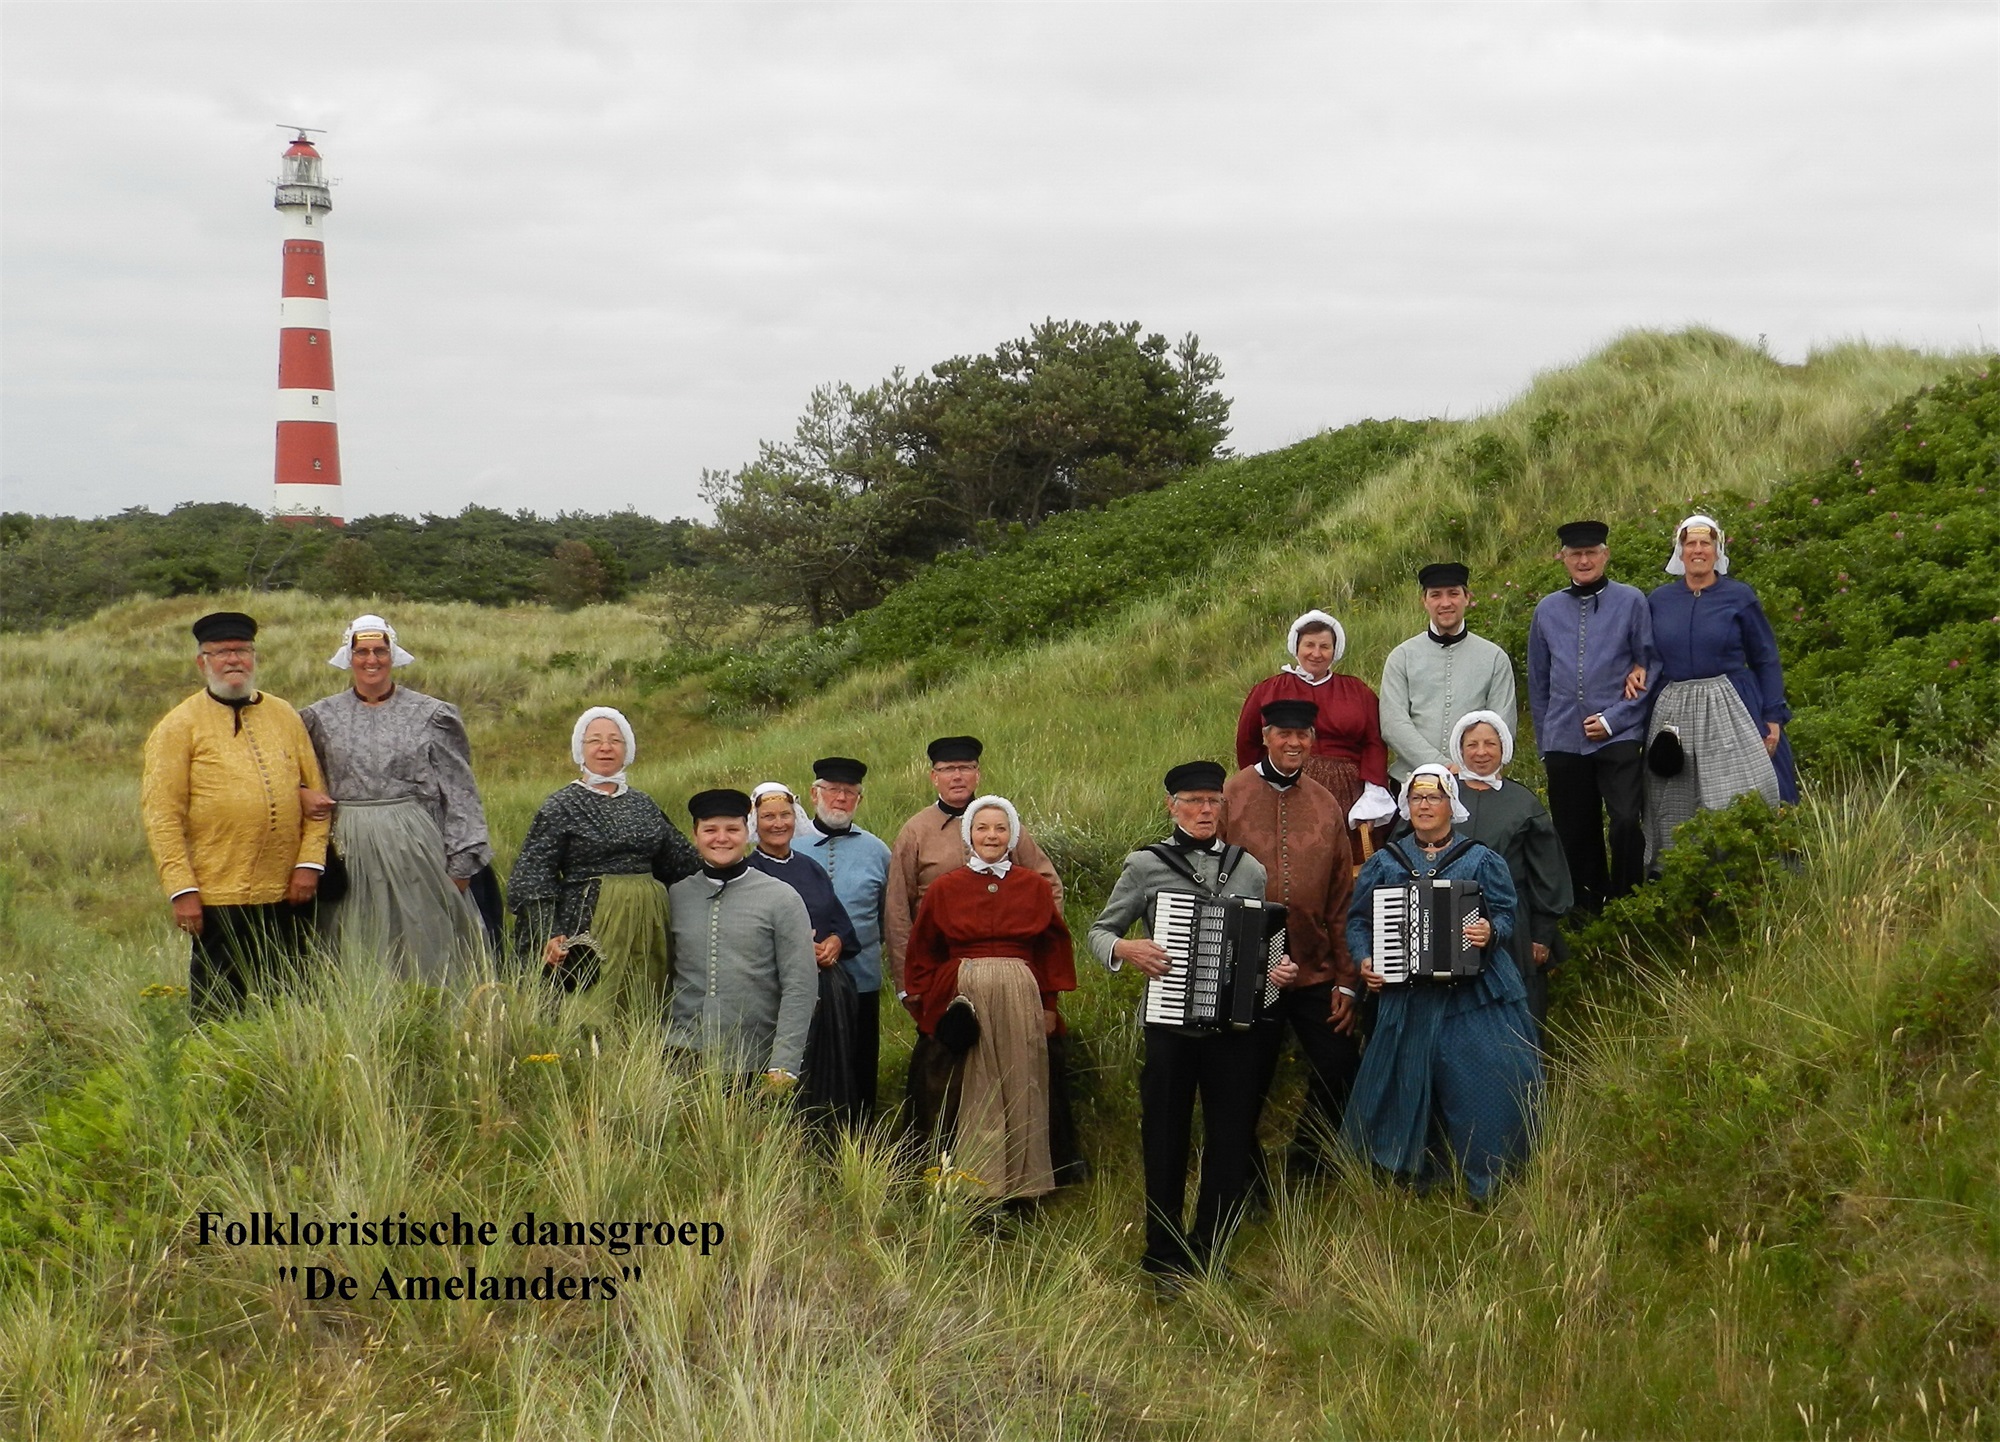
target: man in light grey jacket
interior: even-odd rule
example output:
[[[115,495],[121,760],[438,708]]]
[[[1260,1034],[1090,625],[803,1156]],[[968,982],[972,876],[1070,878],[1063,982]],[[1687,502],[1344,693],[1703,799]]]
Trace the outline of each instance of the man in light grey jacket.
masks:
[[[1399,787],[1419,765],[1438,764],[1456,768],[1449,754],[1450,735],[1458,720],[1476,710],[1491,710],[1504,718],[1512,730],[1517,728],[1516,684],[1512,662],[1500,645],[1469,631],[1465,618],[1470,603],[1469,568],[1458,561],[1426,564],[1417,575],[1429,624],[1425,631],[1399,644],[1387,658],[1379,691],[1382,738],[1395,753],[1388,770]]]
[[[761,1073],[774,1084],[789,1085],[798,1076],[818,994],[812,925],[796,889],[746,864],[751,798],[740,790],[718,789],[698,793],[688,802],[703,870],[670,887],[672,950],[668,1043],[741,1077]]]
[[[1142,1147],[1147,1201],[1146,1244],[1140,1265],[1168,1292],[1214,1260],[1244,1211],[1274,1025],[1264,1022],[1247,1031],[1196,1032],[1163,1025],[1144,1025],[1144,1060],[1140,1082]],[[1151,979],[1169,972],[1167,950],[1148,936],[1126,937],[1134,923],[1145,924],[1155,893],[1167,889],[1264,899],[1267,873],[1255,857],[1220,840],[1225,775],[1217,763],[1196,760],[1175,767],[1165,775],[1166,807],[1174,825],[1169,839],[1129,854],[1110,897],[1089,932],[1089,945],[1100,962],[1113,972],[1128,963]],[[1184,1228],[1186,1181],[1196,1097],[1203,1113],[1204,1147],[1194,1226]],[[1271,973],[1277,986],[1291,986],[1298,971],[1288,955]]]

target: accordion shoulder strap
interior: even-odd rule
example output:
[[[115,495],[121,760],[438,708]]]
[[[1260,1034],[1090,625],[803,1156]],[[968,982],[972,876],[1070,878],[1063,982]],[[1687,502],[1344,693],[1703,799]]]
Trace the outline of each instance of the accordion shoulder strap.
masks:
[[[1158,842],[1146,848],[1173,869],[1204,890],[1219,894],[1245,854],[1244,848],[1236,845],[1228,845],[1221,856],[1217,877],[1212,885],[1203,881],[1180,849],[1166,842]]]

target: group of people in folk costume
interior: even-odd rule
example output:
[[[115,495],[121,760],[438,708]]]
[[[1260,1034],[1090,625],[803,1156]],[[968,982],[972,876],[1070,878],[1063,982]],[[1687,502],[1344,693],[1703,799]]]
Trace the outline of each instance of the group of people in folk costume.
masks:
[[[1502,648],[1466,629],[1470,572],[1456,561],[1425,566],[1417,576],[1429,625],[1389,654],[1379,693],[1337,668],[1347,648],[1339,620],[1313,609],[1290,626],[1285,667],[1250,691],[1238,721],[1235,772],[1198,758],[1165,772],[1166,839],[1128,855],[1087,942],[1103,967],[1163,976],[1171,959],[1144,924],[1162,888],[1281,902],[1289,950],[1270,973],[1281,998],[1269,1022],[1210,1033],[1146,1024],[1140,1092],[1147,1221],[1143,1266],[1168,1284],[1214,1261],[1264,1176],[1256,1128],[1287,1037],[1299,1050],[1308,1086],[1286,1158],[1294,1176],[1325,1170],[1337,1142],[1394,1178],[1425,1187],[1454,1172],[1480,1203],[1527,1154],[1540,1087],[1546,971],[1560,959],[1559,920],[1577,903],[1594,909],[1636,886],[1685,818],[1754,790],[1774,804],[1797,799],[1776,641],[1751,588],[1731,578],[1720,525],[1700,514],[1677,527],[1667,583],[1648,595],[1608,578],[1608,527],[1580,520],[1557,530],[1570,585],[1538,602],[1525,663],[1550,805],[1504,774],[1515,752],[1515,667]],[[599,705],[577,717],[570,740],[577,775],[536,811],[505,889],[515,954],[567,994],[587,1027],[658,1016],[672,1054],[789,1092],[821,1127],[863,1127],[875,1116],[885,986],[915,1023],[904,1118],[974,1196],[1018,1206],[1086,1176],[1069,1096],[1073,1060],[1060,998],[1078,984],[1060,877],[1007,798],[982,791],[979,738],[943,736],[927,752],[936,800],[904,823],[891,846],[855,823],[868,766],[854,757],[821,757],[804,798],[780,782],[694,794],[686,834],[626,778],[638,744],[622,713]],[[382,616],[356,617],[331,661],[351,685],[299,712],[256,687],[255,620],[227,611],[194,623],[201,689],[171,711],[147,738],[144,821],[176,923],[191,938],[190,997],[198,1018],[226,1015],[254,992],[281,989],[317,943],[379,955],[396,976],[436,984],[503,942],[503,903],[462,719],[455,708],[393,679],[413,659]],[[1488,958],[1478,974],[1450,984],[1388,987],[1374,962],[1373,893],[1415,878],[1476,881],[1484,904],[1463,935]],[[1205,1140],[1192,1222],[1185,1195],[1197,1103]]]

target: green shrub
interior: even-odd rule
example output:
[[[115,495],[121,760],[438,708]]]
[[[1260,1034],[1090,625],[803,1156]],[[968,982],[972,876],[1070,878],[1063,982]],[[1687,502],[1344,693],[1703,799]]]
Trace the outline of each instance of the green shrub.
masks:
[[[907,678],[917,686],[939,685],[970,659],[1045,642],[1100,622],[1132,602],[1187,582],[1238,543],[1269,544],[1375,471],[1412,451],[1438,429],[1430,423],[1365,421],[1267,455],[1212,464],[1162,489],[1119,500],[1100,510],[1068,512],[1029,530],[1019,525],[991,533],[986,543],[946,554],[875,607],[840,623],[733,659],[712,673],[711,692],[721,710],[780,708],[865,665],[908,665]]]
[[[1892,407],[1853,452],[1825,470],[1789,482],[1732,528],[1731,571],[1757,586],[1785,657],[1795,748],[1818,764],[1869,762],[1892,751],[1950,753],[1985,744],[2000,713],[2000,380],[1998,359],[1979,372],[1949,379]]]
[[[1579,917],[1568,933],[1569,963],[1554,973],[1564,996],[1595,990],[1630,971],[1634,963],[1670,955],[1678,959],[1692,937],[1701,956],[1704,942],[1723,947],[1739,938],[1744,922],[1762,908],[1775,868],[1797,855],[1802,843],[1795,809],[1769,807],[1760,795],[1751,792],[1723,810],[1700,812],[1675,830],[1674,843],[1661,857],[1661,875],[1627,896],[1608,903],[1598,917]]]

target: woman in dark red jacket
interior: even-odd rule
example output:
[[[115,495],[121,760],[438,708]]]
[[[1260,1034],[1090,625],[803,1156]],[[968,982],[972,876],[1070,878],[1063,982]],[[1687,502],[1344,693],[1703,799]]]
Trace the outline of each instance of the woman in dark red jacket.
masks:
[[[1385,836],[1397,806],[1388,791],[1387,750],[1381,734],[1378,696],[1362,679],[1333,670],[1346,650],[1346,637],[1337,620],[1323,611],[1312,610],[1299,617],[1291,627],[1286,644],[1295,661],[1251,689],[1239,718],[1235,753],[1239,770],[1264,760],[1261,709],[1273,700],[1302,700],[1316,706],[1313,750],[1304,767],[1306,774],[1331,792],[1348,821],[1353,856],[1358,860],[1374,848],[1362,846],[1355,829],[1365,822],[1377,825]]]
[[[973,800],[960,822],[971,858],[967,865],[941,877],[924,893],[906,950],[904,986],[915,1006],[919,1030],[938,1039],[957,1056],[945,1088],[956,1093],[955,1124],[949,1095],[936,1110],[949,1147],[951,1168],[969,1177],[969,1190],[991,1201],[1025,1200],[1045,1195],[1056,1187],[1050,1149],[1050,1081],[1047,1037],[1061,1027],[1057,996],[1076,987],[1071,937],[1047,880],[1010,858],[1021,827],[1013,805],[997,795]]]

